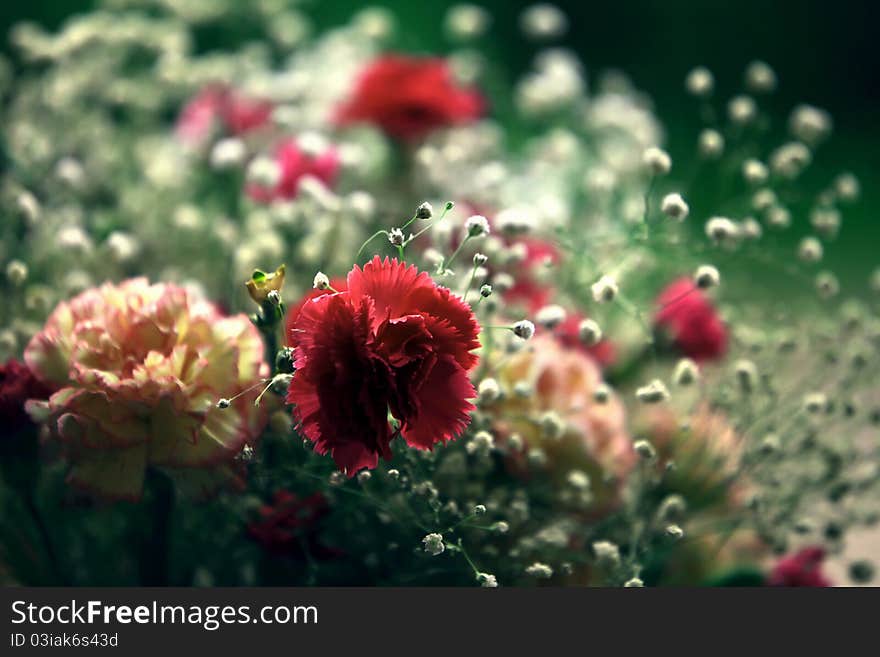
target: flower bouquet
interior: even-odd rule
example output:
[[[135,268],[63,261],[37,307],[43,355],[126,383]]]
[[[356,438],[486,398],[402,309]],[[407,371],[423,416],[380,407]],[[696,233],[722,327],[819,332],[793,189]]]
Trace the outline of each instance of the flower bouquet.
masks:
[[[530,69],[513,82],[491,50],[491,14],[476,5],[454,5],[446,16],[447,49],[438,55],[407,44],[392,13],[363,9],[344,25],[317,30],[306,8],[282,2],[106,0],[53,33],[26,22],[12,30],[16,58],[2,62],[2,280],[0,402],[2,408],[0,579],[11,584],[613,586],[829,585],[823,559],[841,560],[854,583],[870,582],[874,563],[844,555],[846,536],[878,522],[880,275],[851,285],[822,264],[860,187],[852,172],[825,178],[811,166],[833,130],[829,113],[805,104],[780,117],[768,100],[778,82],[770,65],[752,61],[732,99],[720,98],[711,71],[695,67],[683,81],[694,112],[691,144],[669,144],[649,98],[619,71],[590,78],[574,52],[558,45],[569,24],[559,8],[535,4],[519,17],[524,39],[536,53]],[[220,32],[222,49],[204,46]]]

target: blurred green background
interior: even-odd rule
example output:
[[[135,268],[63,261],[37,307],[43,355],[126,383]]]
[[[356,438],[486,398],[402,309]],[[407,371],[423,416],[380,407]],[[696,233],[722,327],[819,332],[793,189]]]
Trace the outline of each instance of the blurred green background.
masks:
[[[855,172],[862,183],[863,196],[857,206],[845,212],[842,233],[828,253],[826,264],[842,275],[845,284],[862,287],[872,269],[880,264],[880,221],[874,210],[880,206],[880,75],[878,51],[879,4],[872,1],[789,0],[773,2],[753,0],[623,0],[612,2],[561,0],[555,3],[569,15],[571,27],[562,44],[579,52],[590,74],[609,67],[625,70],[637,85],[655,99],[657,112],[667,128],[673,158],[691,155],[696,132],[694,102],[684,94],[682,81],[687,71],[696,64],[706,65],[716,74],[718,97],[726,99],[738,91],[745,65],[755,57],[771,63],[780,77],[780,86],[771,103],[779,117],[800,101],[828,109],[835,120],[835,135],[817,157],[818,174],[828,179],[843,169]],[[450,48],[443,34],[443,15],[456,1],[383,0],[373,3],[354,0],[308,0],[296,4],[305,6],[319,28],[341,24],[358,10],[368,6],[385,6],[393,11],[401,28],[400,45],[412,50],[442,52]],[[535,51],[520,35],[517,22],[521,9],[534,3],[521,0],[478,0],[494,17],[488,45],[514,75],[527,67]],[[58,27],[68,15],[87,10],[96,4],[90,0],[31,0],[26,3],[0,2],[0,22],[4,35],[18,20],[34,20],[48,27]],[[10,49],[7,37],[2,48]],[[223,44],[207,43],[208,48]]]

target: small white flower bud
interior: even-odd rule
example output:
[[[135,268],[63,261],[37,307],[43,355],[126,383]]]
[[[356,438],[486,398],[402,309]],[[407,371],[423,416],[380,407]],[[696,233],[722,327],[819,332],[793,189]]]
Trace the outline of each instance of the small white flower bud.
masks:
[[[445,546],[442,535],[438,533],[429,533],[422,540],[424,551],[433,556],[437,556],[445,551]]]
[[[123,264],[128,263],[135,259],[140,252],[140,244],[135,237],[127,233],[120,231],[113,231],[107,238],[105,243],[110,252],[111,257],[116,263]]]
[[[810,393],[804,396],[804,409],[809,413],[814,415],[826,411],[829,407],[829,402],[827,396],[823,393]]]
[[[485,33],[491,21],[491,15],[483,8],[472,4],[460,4],[450,8],[445,17],[445,28],[451,37],[462,40],[474,39]]]
[[[763,230],[760,223],[752,217],[748,217],[742,221],[739,230],[740,235],[745,239],[750,240],[757,240],[762,236]]]
[[[320,271],[314,276],[313,283],[313,289],[324,291],[330,288],[330,281],[327,275]]]
[[[843,201],[850,202],[859,199],[861,187],[858,179],[854,174],[846,172],[839,175],[834,182],[834,189],[839,199]]]
[[[742,359],[736,362],[734,367],[737,379],[742,391],[748,393],[752,392],[756,386],[758,377],[758,372],[757,367],[754,362]]]
[[[757,107],[755,102],[750,96],[741,95],[733,98],[728,104],[728,115],[732,123],[739,125],[745,125],[753,121],[757,114]]]
[[[530,320],[521,320],[513,325],[512,328],[514,335],[524,340],[529,340],[534,334],[535,330],[535,326]]]
[[[405,236],[403,232],[400,228],[393,228],[389,231],[388,238],[390,244],[397,247],[402,246],[405,242]]]
[[[598,281],[591,286],[591,290],[593,298],[596,303],[605,303],[613,301],[616,297],[619,291],[615,278],[609,275],[602,275]]]
[[[723,154],[725,145],[724,138],[717,130],[711,129],[704,129],[700,134],[698,140],[698,150],[701,155],[708,159],[717,159]]]
[[[40,204],[36,197],[30,191],[24,191],[16,197],[16,206],[26,220],[29,225],[35,225],[40,219],[42,213],[42,209]]]
[[[711,265],[700,265],[697,269],[693,277],[694,282],[699,289],[707,289],[715,287],[720,284],[720,274],[717,268]]]
[[[669,392],[664,383],[658,379],[654,379],[648,385],[637,388],[636,395],[637,399],[643,403],[647,403],[651,404],[664,402],[670,398]]]
[[[545,451],[539,448],[531,448],[527,455],[527,460],[532,467],[541,468],[545,466],[547,462],[547,457]]]
[[[564,13],[554,5],[541,3],[526,8],[520,16],[520,27],[525,35],[533,39],[547,39],[559,37],[568,30],[568,20]]]
[[[656,456],[656,451],[652,444],[645,440],[640,440],[635,442],[633,446],[634,450],[639,457],[645,460],[653,460]]]
[[[543,307],[538,310],[535,316],[535,322],[546,329],[551,330],[555,328],[565,321],[566,315],[565,309],[561,306],[556,304],[552,304]]]
[[[710,96],[714,88],[714,78],[711,72],[706,68],[701,66],[694,69],[687,74],[685,81],[685,87],[688,93],[694,96],[701,97]]]
[[[790,227],[792,219],[791,216],[791,212],[783,206],[779,205],[774,205],[767,210],[767,224],[772,228],[782,230]]]
[[[492,295],[493,290],[492,286],[488,284],[481,285],[480,292],[481,297],[486,298]]]
[[[498,400],[501,395],[501,389],[496,379],[492,378],[487,378],[480,381],[477,388],[478,396],[478,402],[486,404],[490,404]]]
[[[815,237],[805,237],[800,243],[798,249],[798,257],[803,261],[809,263],[817,263],[823,258],[823,247],[821,242]]]
[[[677,386],[686,386],[691,385],[699,379],[699,369],[696,363],[692,360],[687,358],[682,358],[676,365],[673,374],[673,380]]]
[[[680,494],[672,494],[663,499],[658,510],[658,517],[663,520],[668,519],[677,518],[681,516],[685,513],[687,506],[685,499]]]
[[[592,548],[596,558],[597,563],[604,567],[611,568],[617,568],[621,562],[621,557],[619,547],[615,544],[609,541],[597,541],[592,544]]]
[[[642,160],[645,166],[652,175],[657,176],[668,174],[671,170],[672,162],[671,158],[667,152],[657,147],[650,147],[644,151]]]
[[[763,184],[767,181],[769,174],[767,166],[757,159],[751,158],[745,161],[742,168],[743,176],[747,183],[755,186]]]
[[[553,576],[553,570],[549,565],[539,562],[535,562],[527,567],[525,571],[528,575],[539,578],[548,579]]]
[[[474,507],[473,512],[474,515],[484,515],[487,511],[486,506],[482,504],[479,504]]]
[[[226,138],[218,141],[213,147],[210,154],[210,165],[216,169],[228,169],[238,167],[243,163],[246,156],[246,149],[243,141],[237,138]]]
[[[400,474],[399,470],[395,469],[389,469],[387,473],[388,477],[391,479],[396,481],[400,478]]]
[[[421,220],[430,219],[433,215],[433,208],[431,204],[426,201],[419,205],[417,209],[415,214],[416,218]]]
[[[509,274],[505,272],[501,272],[494,275],[492,281],[493,289],[501,292],[505,292],[513,288],[516,283],[513,277]]]
[[[637,577],[633,577],[625,582],[624,585],[625,588],[640,588],[644,587],[644,583],[641,579]]]
[[[275,160],[265,156],[259,156],[252,160],[248,167],[246,176],[248,181],[257,185],[265,187],[273,187],[278,183],[281,174],[280,169]]]
[[[488,261],[488,256],[482,253],[476,253],[473,258],[473,262],[475,266],[479,267],[485,265]]]
[[[572,487],[578,490],[585,490],[589,488],[590,484],[590,479],[587,474],[580,470],[574,470],[569,472],[566,479],[568,484]]]
[[[712,217],[706,222],[705,231],[708,237],[717,243],[729,241],[738,237],[739,232],[739,228],[734,222],[727,218],[723,217]]]
[[[476,578],[478,582],[482,587],[489,588],[494,588],[498,587],[497,579],[495,575],[481,572],[482,573],[477,573]]]
[[[497,521],[491,525],[490,530],[497,533],[503,534],[509,532],[509,524],[504,521]]]
[[[828,239],[833,239],[839,231],[841,222],[841,216],[840,211],[832,207],[817,207],[811,213],[810,220],[813,227],[820,235]]]
[[[752,206],[756,211],[765,211],[777,204],[778,200],[776,194],[772,189],[764,188],[756,191],[751,200]]]
[[[565,423],[559,415],[552,411],[547,411],[541,416],[539,424],[540,424],[542,435],[549,440],[558,440],[564,435],[566,427]]]
[[[781,442],[779,436],[775,434],[769,434],[764,437],[759,446],[760,452],[764,455],[768,455],[777,454],[781,449]]]
[[[510,452],[519,452],[523,447],[523,440],[519,433],[514,433],[507,437],[506,441],[506,446]]]
[[[494,447],[494,437],[488,431],[478,431],[471,440],[467,442],[465,446],[466,450],[469,454],[478,454],[485,455],[489,454]]]
[[[360,484],[366,484],[372,477],[371,472],[367,471],[368,470],[363,470],[357,474],[357,479]]]
[[[753,61],[747,67],[745,73],[745,82],[748,89],[756,93],[769,93],[775,90],[777,83],[777,76],[771,67],[766,63],[762,61]]]
[[[771,170],[784,177],[790,179],[796,178],[812,162],[812,155],[810,151],[803,143],[797,142],[790,142],[779,147],[770,154],[769,163]]]
[[[595,320],[589,319],[584,319],[579,323],[578,332],[579,340],[586,346],[591,347],[596,345],[601,341],[603,336],[601,328]]]
[[[488,235],[490,231],[489,223],[485,216],[479,215],[473,215],[466,220],[465,225],[466,232],[469,237],[478,237]]]
[[[821,298],[826,299],[836,296],[840,289],[838,280],[834,274],[830,272],[822,272],[816,276],[816,284],[817,290]]]
[[[663,198],[661,202],[661,210],[664,215],[672,219],[679,221],[686,219],[689,213],[689,206],[679,193],[670,193]]]
[[[682,528],[675,524],[670,524],[665,528],[664,532],[666,536],[674,540],[680,540],[684,536],[684,532]]]
[[[593,393],[593,398],[597,403],[602,404],[607,403],[611,396],[611,389],[606,383],[600,383],[596,388]]]
[[[495,218],[495,223],[500,233],[506,236],[511,237],[521,236],[532,232],[535,222],[535,218],[532,212],[527,211],[522,208],[513,207],[502,210],[498,212]]]
[[[228,409],[231,404],[230,400],[226,398],[223,398],[219,399],[216,405],[217,409]]]
[[[19,260],[12,260],[7,264],[6,271],[7,278],[13,286],[20,286],[26,281],[29,272],[26,264]]]
[[[825,110],[812,106],[803,104],[798,106],[793,110],[789,120],[789,127],[793,135],[798,139],[810,145],[814,145],[825,139],[832,131],[833,123],[830,114]]]

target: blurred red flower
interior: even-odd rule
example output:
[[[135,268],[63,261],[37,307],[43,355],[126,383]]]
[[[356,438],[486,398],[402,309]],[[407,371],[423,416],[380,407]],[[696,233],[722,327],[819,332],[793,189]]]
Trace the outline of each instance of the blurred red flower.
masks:
[[[313,558],[325,559],[341,555],[340,551],[324,546],[319,539],[319,531],[320,523],[329,512],[329,506],[325,497],[320,493],[315,493],[304,499],[286,490],[279,490],[274,495],[271,503],[261,506],[259,510],[259,520],[250,523],[247,528],[248,535],[270,553],[282,556],[294,557],[305,556],[304,552],[308,549],[308,555]]]
[[[471,352],[478,347],[478,325],[469,305],[413,266],[377,256],[362,268],[356,267],[347,276],[347,291],[319,296],[305,303],[292,325],[295,373],[286,398],[302,431],[321,455],[329,452],[339,468],[352,477],[361,468],[375,468],[379,455],[390,459],[390,442],[399,432],[409,446],[425,449],[458,436],[468,424],[475,391],[467,374],[479,359]],[[393,431],[388,414],[401,424]]]
[[[247,192],[254,200],[265,203],[278,199],[290,199],[297,196],[301,179],[306,176],[313,176],[329,187],[334,184],[340,167],[339,157],[335,149],[329,147],[322,153],[316,155],[306,154],[292,138],[279,143],[275,151],[275,159],[279,168],[278,182],[272,188],[254,184],[248,185]]]
[[[6,363],[0,366],[0,424],[4,437],[13,436],[23,429],[33,424],[25,409],[25,402],[31,399],[42,400],[48,399],[51,393],[51,389],[37,379],[26,365],[16,359],[9,359]]]
[[[176,133],[181,141],[192,146],[197,146],[207,141],[218,126],[224,133],[237,136],[266,125],[270,118],[273,107],[269,102],[248,97],[240,92],[221,85],[213,85],[203,89],[184,106],[177,120]]]
[[[834,585],[821,571],[821,566],[825,556],[825,550],[820,547],[814,546],[805,548],[793,554],[782,558],[776,563],[768,577],[767,582],[770,586],[805,587],[828,587]]]
[[[674,281],[663,290],[656,300],[657,310],[653,320],[656,326],[667,331],[675,344],[686,356],[699,361],[712,360],[722,357],[727,350],[728,332],[715,307],[690,278],[683,277]]]
[[[484,100],[476,90],[459,86],[446,62],[439,58],[423,58],[398,55],[386,55],[375,60],[363,70],[350,97],[337,113],[336,120],[341,125],[360,122],[374,123],[393,138],[404,140],[417,140],[436,128],[477,120],[484,108]]]

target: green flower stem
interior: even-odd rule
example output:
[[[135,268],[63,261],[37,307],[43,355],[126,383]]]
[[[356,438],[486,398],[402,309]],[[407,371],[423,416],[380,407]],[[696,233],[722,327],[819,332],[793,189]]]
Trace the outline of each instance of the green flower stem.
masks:
[[[69,584],[60,565],[54,545],[46,523],[36,503],[35,497],[32,491],[28,491],[23,497],[25,506],[29,513],[38,532],[54,575],[58,583],[65,586]]]
[[[149,495],[148,508],[150,519],[149,535],[143,537],[140,547],[140,578],[142,586],[169,586],[169,570],[171,516],[175,500],[174,487],[169,477],[160,471],[152,468],[147,471],[145,486]]]

